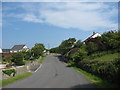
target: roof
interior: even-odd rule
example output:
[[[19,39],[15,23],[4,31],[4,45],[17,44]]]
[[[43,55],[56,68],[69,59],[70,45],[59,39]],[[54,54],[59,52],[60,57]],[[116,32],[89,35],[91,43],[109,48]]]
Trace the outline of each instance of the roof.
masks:
[[[92,38],[92,39],[95,38],[102,36],[101,35],[101,34],[93,32],[93,35],[92,35],[85,40],[84,42],[87,41]]]
[[[98,33],[94,33],[91,37],[92,38],[100,37],[102,35]]]
[[[26,45],[14,45],[11,50],[14,51],[15,50],[20,51],[18,50],[24,49],[22,48]]]

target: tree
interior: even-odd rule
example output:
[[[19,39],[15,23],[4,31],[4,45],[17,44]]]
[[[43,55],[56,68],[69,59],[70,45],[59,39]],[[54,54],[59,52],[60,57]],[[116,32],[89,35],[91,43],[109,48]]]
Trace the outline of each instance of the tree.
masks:
[[[74,44],[76,40],[75,38],[69,38],[69,39],[62,42],[59,47],[59,52],[63,55],[65,55],[70,49],[74,47]]]
[[[81,47],[83,44],[84,43],[80,41],[82,40],[79,40],[75,43],[74,48],[81,48]]]
[[[93,42],[89,42],[86,46],[87,47],[85,47],[89,55],[90,54],[91,54],[97,51],[98,50],[98,46]]]
[[[78,62],[84,59],[87,55],[87,51],[83,48],[81,49],[80,49],[75,53],[74,53],[72,57],[75,63],[78,64]]]
[[[41,57],[43,54],[44,49],[45,49],[43,44],[35,44],[35,46],[31,49],[32,55],[35,59],[38,59],[40,55]]]
[[[103,33],[101,37],[100,38],[101,42],[104,44],[105,48],[105,50],[111,50],[120,48],[120,31],[111,31]]]
[[[18,52],[16,53],[12,53],[12,60],[16,65],[21,66],[19,65],[24,65],[25,64],[23,60],[24,58],[24,56],[22,52]]]
[[[23,52],[24,54],[24,60],[29,60],[32,55],[32,54],[31,50],[26,51],[28,52]]]
[[[48,51],[50,51],[50,53],[59,53],[59,47],[54,47],[56,48],[52,48]]]

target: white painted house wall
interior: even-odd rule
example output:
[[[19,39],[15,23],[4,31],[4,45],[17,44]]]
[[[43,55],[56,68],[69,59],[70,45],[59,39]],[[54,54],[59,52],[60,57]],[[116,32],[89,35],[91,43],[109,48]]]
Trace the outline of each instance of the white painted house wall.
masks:
[[[18,51],[13,50],[15,51],[11,51],[10,49],[10,53],[14,53]]]
[[[2,53],[2,49],[0,47],[0,53]]]
[[[28,47],[26,46],[25,46],[20,50],[18,51],[23,51],[21,50],[26,49],[26,51],[28,51]]]

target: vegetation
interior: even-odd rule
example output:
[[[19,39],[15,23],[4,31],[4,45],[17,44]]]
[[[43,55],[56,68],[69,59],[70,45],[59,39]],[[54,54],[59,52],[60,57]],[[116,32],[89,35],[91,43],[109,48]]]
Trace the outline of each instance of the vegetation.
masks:
[[[74,62],[71,62],[70,64],[69,62],[67,66],[69,66],[73,68],[75,70],[83,75],[89,80],[92,82],[90,83],[96,86],[94,87],[101,88],[116,88],[114,87],[118,88],[119,86],[108,82],[105,80],[103,80],[95,75],[92,74],[87,72],[86,71],[76,67],[74,64]]]
[[[41,65],[44,60],[45,56],[43,56],[40,60]]]
[[[11,61],[11,57],[6,57],[2,56],[2,63],[11,63],[9,64],[13,63]]]
[[[120,77],[120,57],[119,59],[118,54],[120,51],[120,31],[110,31],[103,33],[101,37],[94,38],[94,40],[89,41],[86,43],[85,44],[79,40],[78,39],[77,43],[75,38],[69,38],[69,39],[64,41],[57,47],[53,49],[55,53],[57,51],[59,53],[64,57],[66,58],[65,61],[70,62],[72,61],[76,67],[86,71],[99,77],[103,79],[104,80],[106,80],[111,83],[118,84],[119,84]]]
[[[2,70],[3,73],[9,76],[11,76],[12,73],[14,77],[16,73],[16,70],[14,69],[8,69],[6,70]]]
[[[23,60],[24,60],[24,54],[22,52],[18,52],[16,53],[12,53],[12,63],[13,61],[16,65],[21,66],[19,65],[24,65],[25,64]]]
[[[116,65],[120,64],[115,62],[118,62],[118,58],[119,59],[117,55],[119,55],[117,53],[115,54],[108,54],[104,56],[98,58],[92,59],[87,58],[89,59],[85,59],[81,61],[80,60],[77,66],[78,67],[84,70],[100,77],[103,79],[108,81],[112,83],[117,83],[119,78],[118,76],[120,75],[118,75],[119,69],[117,68],[120,68]]]
[[[82,60],[87,56],[87,53],[85,49],[79,49],[78,51],[74,53],[72,57],[75,63],[77,63]]]
[[[39,57],[43,55],[43,53],[44,49],[45,49],[43,44],[35,44],[35,45],[31,50],[32,54],[34,58],[34,59],[38,59]]]
[[[9,78],[4,80],[2,80],[2,86],[4,86],[14,82],[25,78],[26,77],[30,76],[32,73],[30,72],[26,72],[20,75],[17,75],[14,77]]]
[[[14,65],[12,64],[19,66],[26,64],[24,63],[31,60],[34,60],[39,58],[39,57],[44,55],[43,51],[45,50],[44,45],[40,43],[39,44],[35,44],[35,45],[32,49],[26,50],[28,49],[23,49],[22,51],[14,53],[12,53],[12,56],[2,57],[3,61],[3,63],[9,63],[9,65]]]

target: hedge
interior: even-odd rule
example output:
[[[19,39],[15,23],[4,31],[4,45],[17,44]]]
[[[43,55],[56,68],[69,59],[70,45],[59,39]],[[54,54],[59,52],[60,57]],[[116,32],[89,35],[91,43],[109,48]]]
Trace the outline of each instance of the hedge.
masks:
[[[11,76],[12,72],[13,73],[13,77],[14,75],[15,77],[16,71],[15,69],[9,69],[5,70],[2,70],[3,73],[9,76]]]
[[[84,60],[80,61],[78,65],[77,66],[82,69],[86,71],[96,75],[102,78],[103,79],[108,80],[110,82],[115,83],[119,83],[120,79],[119,75],[120,77],[120,57],[118,58],[117,58],[114,60],[110,62],[99,61],[95,62],[94,61],[92,62],[89,60]]]

